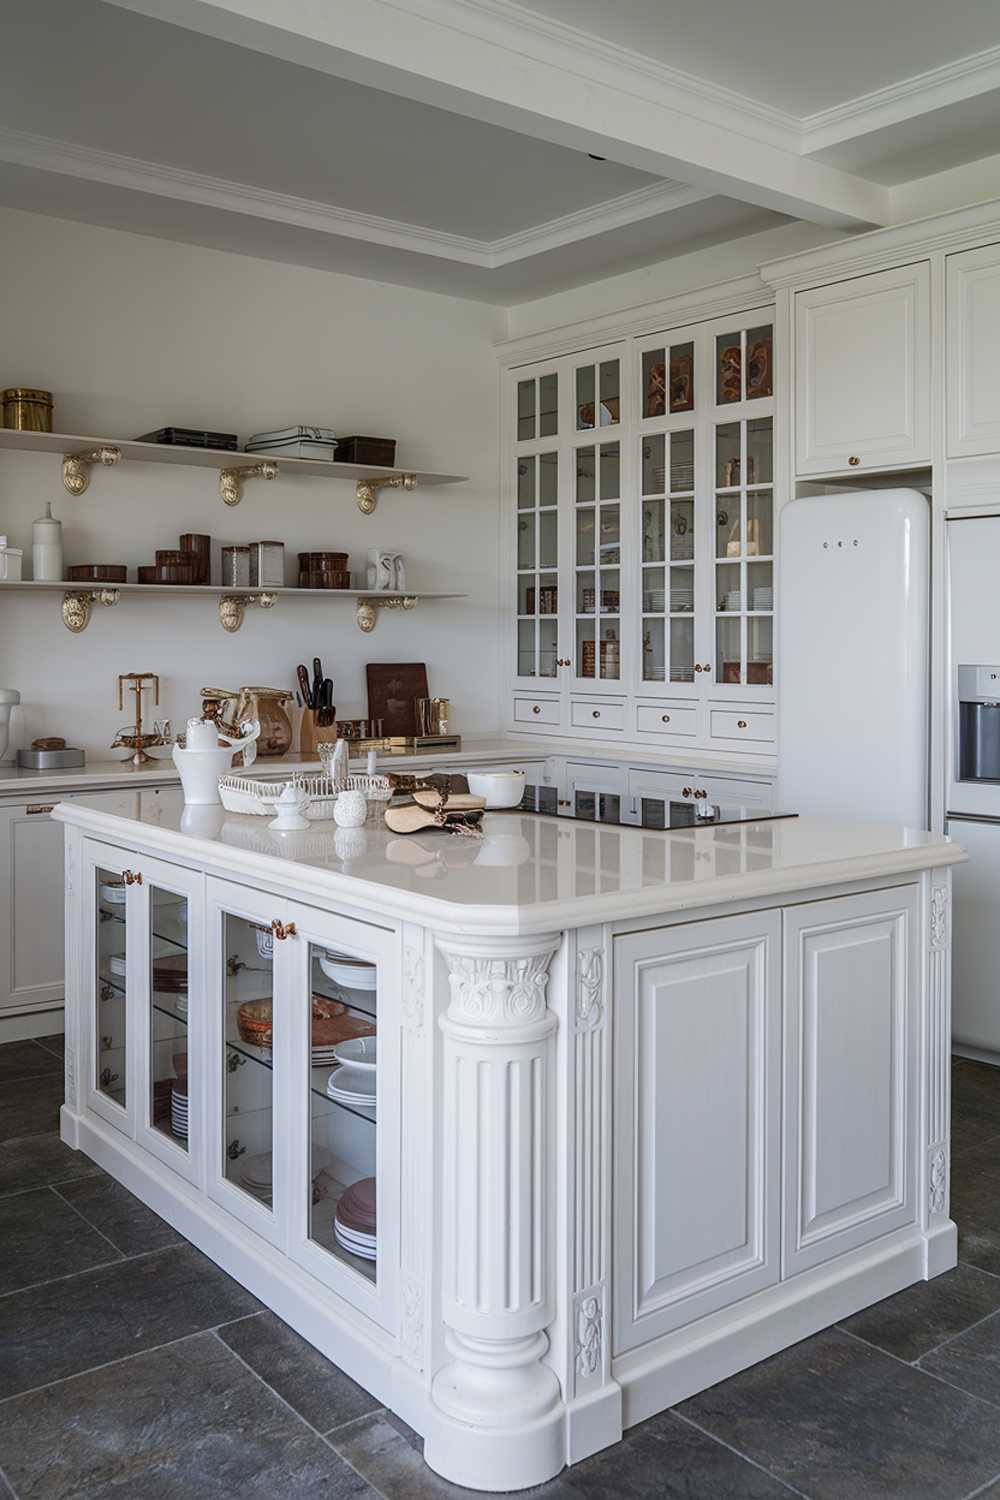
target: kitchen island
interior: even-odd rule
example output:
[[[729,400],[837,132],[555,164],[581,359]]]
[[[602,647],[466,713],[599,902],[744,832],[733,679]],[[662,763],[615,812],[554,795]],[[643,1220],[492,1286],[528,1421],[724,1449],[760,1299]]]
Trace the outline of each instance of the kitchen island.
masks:
[[[948,1215],[950,866],[964,857],[958,846],[936,835],[888,827],[781,818],[663,832],[517,813],[487,814],[481,839],[316,825],[300,833],[276,833],[261,819],[184,806],[175,790],[138,793],[133,817],[76,800],[55,809],[66,828],[67,1041],[63,1139],[86,1152],[424,1436],[427,1463],[450,1480],[477,1489],[522,1489],[617,1441],[625,1427],[956,1261],[956,1230]]]

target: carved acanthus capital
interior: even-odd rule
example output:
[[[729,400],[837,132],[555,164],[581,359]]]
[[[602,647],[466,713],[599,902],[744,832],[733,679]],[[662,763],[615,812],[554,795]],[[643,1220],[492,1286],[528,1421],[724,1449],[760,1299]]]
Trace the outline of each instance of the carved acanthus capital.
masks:
[[[463,1027],[532,1026],[546,1019],[546,994],[549,965],[559,941],[557,936],[532,940],[497,940],[485,945],[440,942],[448,964],[452,1000],[445,1020]],[[515,946],[505,948],[505,941]]]

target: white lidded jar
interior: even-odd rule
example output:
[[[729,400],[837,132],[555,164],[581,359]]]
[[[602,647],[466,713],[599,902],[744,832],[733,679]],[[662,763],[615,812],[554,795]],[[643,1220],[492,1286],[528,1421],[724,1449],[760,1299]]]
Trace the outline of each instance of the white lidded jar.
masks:
[[[63,581],[64,574],[62,532],[62,522],[52,516],[51,503],[47,501],[44,515],[34,520],[32,528],[32,544],[33,576],[36,581]]]

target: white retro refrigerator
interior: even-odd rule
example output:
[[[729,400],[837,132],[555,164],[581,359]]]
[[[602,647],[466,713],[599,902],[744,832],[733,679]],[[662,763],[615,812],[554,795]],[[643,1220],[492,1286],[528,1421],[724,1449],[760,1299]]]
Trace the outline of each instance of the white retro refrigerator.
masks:
[[[925,495],[911,489],[885,489],[792,500],[781,511],[778,592],[779,697],[778,732],[778,807],[791,812],[925,829],[928,823],[928,698],[930,505]]]

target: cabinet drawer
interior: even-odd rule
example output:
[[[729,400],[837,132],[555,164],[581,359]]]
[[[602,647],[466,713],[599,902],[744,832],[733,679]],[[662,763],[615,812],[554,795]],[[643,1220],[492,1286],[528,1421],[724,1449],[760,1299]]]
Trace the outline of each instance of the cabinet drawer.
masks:
[[[625,721],[625,705],[619,701],[597,701],[590,699],[573,699],[571,706],[571,722],[574,727],[598,729],[623,730]]]
[[[747,711],[712,709],[710,719],[710,729],[712,737],[732,740],[773,742],[775,738],[775,714]]]
[[[656,705],[638,705],[636,712],[636,729],[642,733],[653,733],[661,735],[678,735],[695,736],[697,732],[698,709],[692,706]]]
[[[631,796],[667,800],[691,800],[693,796],[693,789],[703,783],[697,780],[695,771],[683,770],[666,772],[658,771],[630,770],[628,780],[628,791]]]
[[[514,701],[514,718],[516,722],[531,723],[556,724],[560,723],[560,704],[558,699],[517,697]]]

